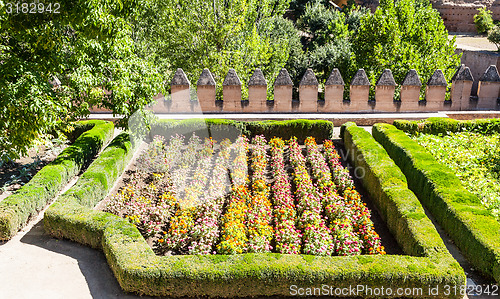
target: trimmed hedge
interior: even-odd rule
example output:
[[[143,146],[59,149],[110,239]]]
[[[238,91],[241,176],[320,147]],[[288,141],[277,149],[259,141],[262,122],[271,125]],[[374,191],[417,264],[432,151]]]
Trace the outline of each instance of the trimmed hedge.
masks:
[[[65,193],[52,205],[47,210],[44,215],[44,229],[54,236],[59,237],[64,237],[97,248],[101,248],[102,229],[109,221],[113,221],[120,218],[111,214],[91,210],[95,205],[105,197],[123,171],[133,155],[135,146],[128,133],[122,133],[115,138],[89,167],[86,172],[82,175],[76,184]]]
[[[402,170],[408,180],[409,188],[415,192],[422,203],[432,214],[476,269],[500,283],[500,224],[481,203],[479,198],[465,189],[461,182],[447,166],[441,164],[428,152],[416,142],[412,140],[402,131],[391,125],[383,124],[378,124],[373,127],[373,136],[387,151],[391,157]]]
[[[387,222],[389,228],[404,251],[410,255],[419,256],[431,256],[437,252],[448,253],[446,248],[430,219],[426,216],[422,206],[413,192],[408,189],[406,178],[399,168],[389,156],[382,146],[363,128],[357,127],[355,123],[350,122],[343,125],[345,129],[343,135],[343,140],[350,160],[356,168],[362,168],[364,176],[362,181],[363,185],[368,192],[381,213],[382,218]]]
[[[393,124],[397,128],[405,132],[413,134],[418,132],[437,135],[442,134],[444,135],[450,132],[459,132],[464,131],[481,133],[486,134],[491,134],[500,132],[500,119],[487,119],[465,120],[457,120],[449,118],[432,117],[425,120],[416,121],[402,120],[395,120]]]
[[[83,121],[76,124],[76,128],[81,132],[88,130],[80,135],[73,144],[60,153],[56,159],[46,166],[41,169],[30,181],[15,193],[0,202],[0,240],[9,240],[26,224],[28,220],[46,206],[51,199],[53,199],[63,186],[67,184],[74,176],[78,174],[84,165],[86,165],[113,136],[114,126],[111,122],[96,120]]]
[[[175,120],[162,120],[158,121],[151,126],[150,138],[156,135],[165,136],[167,140],[171,135],[180,134],[190,134],[194,132],[202,138],[209,137],[219,140],[226,138],[233,140],[240,134],[251,136],[263,134],[268,139],[275,137],[280,137],[286,140],[294,136],[298,137],[299,142],[303,142],[307,136],[314,136],[319,143],[326,139],[331,139],[333,135],[333,123],[325,120],[289,120],[279,121],[273,120],[244,122],[243,121],[216,119],[190,119],[181,121]]]
[[[137,229],[126,220],[114,215],[92,209],[105,195],[131,158],[134,148],[126,134],[122,134],[113,141],[93,163],[78,182],[46,211],[44,221],[46,231],[59,238],[67,238],[103,250],[110,266],[122,288],[126,291],[141,294],[177,297],[186,296],[234,297],[243,296],[269,296],[290,297],[290,285],[296,285],[303,288],[326,285],[342,288],[359,285],[388,288],[423,287],[425,296],[429,286],[439,285],[440,291],[444,291],[444,285],[461,287],[465,282],[463,271],[447,252],[441,240],[421,209],[413,207],[420,204],[403,185],[404,175],[393,180],[402,186],[386,189],[397,193],[406,191],[407,196],[388,204],[383,201],[398,198],[396,194],[380,198],[380,202],[386,206],[386,213],[398,212],[386,216],[406,252],[414,256],[391,256],[387,255],[339,257],[325,257],[305,255],[291,255],[271,253],[265,254],[218,255],[204,256],[193,255],[175,256],[156,256]],[[387,180],[391,186],[392,177],[388,175]],[[441,293],[439,297],[450,298]],[[408,225],[408,229],[398,227]],[[362,155],[366,152],[359,150]]]

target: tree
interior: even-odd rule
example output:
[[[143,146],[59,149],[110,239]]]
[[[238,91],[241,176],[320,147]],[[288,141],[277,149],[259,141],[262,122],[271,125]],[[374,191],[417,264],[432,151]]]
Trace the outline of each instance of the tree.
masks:
[[[339,68],[343,76],[349,76],[355,72],[353,64],[354,56],[351,43],[349,39],[350,34],[345,14],[334,9],[324,5],[323,1],[310,1],[306,3],[301,2],[302,7],[300,16],[297,21],[297,26],[301,33],[304,52],[299,59],[294,61],[289,60],[287,64],[290,74],[297,86],[307,68],[312,68],[321,83],[325,81],[330,74],[333,68]],[[297,0],[295,4],[300,4]]]
[[[487,37],[490,42],[495,44],[497,48],[497,51],[500,51],[500,27],[498,26],[494,26],[494,28],[488,32],[488,36]]]
[[[203,68],[210,68],[217,82],[219,97],[224,77],[230,68],[234,68],[244,83],[248,79],[256,68],[261,68],[268,79],[274,78],[287,60],[292,44],[288,35],[280,37],[273,33],[276,29],[290,35],[289,29],[283,29],[288,25],[276,19],[282,15],[288,4],[288,0],[235,0],[231,1],[223,0],[167,0],[165,1],[151,1],[143,12],[136,28],[139,42],[146,55],[150,55],[155,62],[168,76],[172,76],[172,70],[181,67],[186,73],[191,82],[196,82]]]
[[[473,17],[475,25],[476,28],[478,33],[482,34],[487,33],[495,27],[494,22],[492,16],[492,12],[484,7],[482,7],[478,9],[478,13]]]
[[[2,71],[0,75],[0,147],[2,159],[16,158],[25,153],[34,140],[40,135],[53,129],[59,121],[67,122],[89,114],[89,107],[99,106],[111,109],[114,113],[124,115],[125,119],[151,101],[153,96],[161,90],[162,78],[151,64],[136,54],[129,24],[127,18],[137,10],[138,2],[130,0],[121,1],[115,0],[61,0],[56,12],[54,2],[41,0],[36,9],[44,8],[42,13],[26,13],[22,10],[12,10],[12,3],[0,2],[0,63]],[[48,82],[56,79],[60,81],[60,86],[55,87]]]
[[[455,54],[455,39],[448,39],[447,31],[439,14],[428,2],[409,0],[382,0],[379,6],[374,14],[367,14],[362,17],[357,35],[353,36],[353,45],[356,56],[356,67],[365,69],[373,84],[385,67],[391,69],[397,83],[401,83],[408,70],[415,68],[425,83],[436,69],[441,69],[445,75],[446,79],[450,79],[460,62],[460,55]]]

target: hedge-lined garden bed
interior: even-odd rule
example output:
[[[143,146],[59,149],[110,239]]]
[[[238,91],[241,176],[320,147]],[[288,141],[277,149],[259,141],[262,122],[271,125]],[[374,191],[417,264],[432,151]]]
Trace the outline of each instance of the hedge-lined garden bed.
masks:
[[[441,163],[449,167],[460,180],[466,189],[480,198],[483,205],[499,219],[500,213],[500,134],[485,134],[469,132],[458,132],[445,135],[423,134],[409,136],[414,140],[425,148]]]
[[[67,238],[102,249],[118,281],[125,291],[148,295],[181,296],[219,296],[223,297],[246,296],[291,296],[291,286],[320,288],[324,284],[340,290],[358,285],[395,290],[407,287],[422,287],[424,297],[431,297],[428,292],[429,286],[439,286],[439,298],[460,298],[460,294],[445,294],[446,286],[459,288],[465,285],[465,274],[456,261],[450,256],[438,234],[424,213],[417,199],[406,187],[404,177],[379,145],[376,158],[368,148],[378,145],[373,139],[348,126],[344,132],[346,147],[356,149],[355,165],[364,168],[367,173],[373,172],[367,185],[384,217],[407,256],[375,255],[329,256],[318,256],[302,254],[258,253],[200,255],[179,255],[157,256],[137,228],[127,219],[92,209],[103,198],[132,156],[132,144],[125,135],[118,137],[96,160],[73,188],[63,195],[46,211],[44,222],[46,230],[54,236]],[[254,227],[255,235],[265,235],[266,230]],[[378,298],[385,296],[379,294],[368,296],[362,293],[358,296]],[[238,221],[237,212],[231,220]],[[232,244],[228,243],[225,248],[234,248]],[[285,248],[293,250],[293,246],[281,246]],[[236,199],[233,206],[237,207],[239,203]],[[236,170],[234,178],[239,179]],[[270,139],[275,136],[263,136]],[[379,163],[380,159],[387,163]]]
[[[476,268],[486,275],[500,282],[500,224],[490,211],[485,208],[478,197],[467,190],[450,168],[440,163],[424,148],[409,137],[402,131],[391,125],[385,124],[378,124],[373,127],[373,137],[382,144],[392,158],[404,173],[408,181],[409,188],[415,192],[422,203],[426,206],[464,254]]]
[[[231,254],[249,252],[261,253],[272,252],[296,254],[333,255],[385,254],[384,248],[371,220],[371,213],[357,191],[347,169],[341,165],[339,156],[331,140],[326,140],[325,145],[317,144],[313,137],[305,138],[305,149],[293,137],[286,142],[277,136],[268,142],[263,135],[256,135],[251,140],[241,136],[234,141],[224,139],[219,146],[215,140],[206,138],[204,142],[195,134],[188,139],[181,135],[171,136],[168,144],[162,137],[156,137],[140,155],[135,163],[136,171],[127,179],[128,183],[108,201],[105,210],[126,218],[137,227],[145,238],[153,242],[155,251],[160,254]],[[291,169],[291,177],[285,169]]]
[[[446,118],[431,118],[427,120],[417,121],[396,120],[393,125],[409,134],[411,138],[427,149],[438,161],[448,166],[462,182],[467,189],[480,198],[482,202],[498,219],[500,215],[500,119],[484,119],[460,121]]]
[[[73,144],[60,153],[56,159],[46,166],[41,169],[32,179],[15,193],[6,198],[0,202],[0,240],[9,240],[24,226],[31,217],[35,215],[49,203],[61,189],[65,185],[76,175],[77,175],[85,164],[91,161],[105,144],[113,137],[114,126],[111,122],[95,120],[91,121],[84,121],[76,123],[74,132],[69,139],[76,139]]]

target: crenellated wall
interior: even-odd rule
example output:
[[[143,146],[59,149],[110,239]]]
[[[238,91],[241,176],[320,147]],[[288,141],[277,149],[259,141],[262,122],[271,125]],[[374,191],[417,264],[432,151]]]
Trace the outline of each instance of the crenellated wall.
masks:
[[[286,69],[282,69],[275,80],[273,100],[267,101],[267,82],[261,70],[256,68],[248,83],[248,100],[242,101],[242,83],[233,68],[228,72],[223,84],[223,101],[216,101],[216,82],[208,69],[203,70],[194,90],[182,69],[177,70],[171,82],[171,97],[160,97],[150,109],[159,113],[277,113],[328,113],[359,112],[363,113],[378,112],[414,112],[478,110],[495,110],[499,108],[497,101],[500,91],[500,76],[495,65],[489,66],[479,79],[477,97],[471,97],[471,90],[474,79],[469,68],[462,64],[452,79],[451,89],[447,90],[448,84],[441,70],[437,69],[425,85],[425,100],[420,100],[421,80],[415,70],[410,70],[399,86],[395,81],[391,71],[387,69],[382,72],[374,87],[375,99],[369,101],[370,83],[364,69],[358,70],[349,86],[349,100],[344,100],[345,83],[338,69],[334,69],[324,84],[324,100],[318,97],[319,83],[313,71],[308,68],[298,86],[299,96],[298,101],[293,101],[292,96],[293,83]],[[395,100],[394,95],[397,87],[400,88],[400,100]]]

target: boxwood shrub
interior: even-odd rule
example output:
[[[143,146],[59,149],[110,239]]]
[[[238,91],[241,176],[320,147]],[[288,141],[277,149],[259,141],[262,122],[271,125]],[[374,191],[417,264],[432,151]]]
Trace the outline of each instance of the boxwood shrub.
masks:
[[[318,142],[322,142],[323,140],[332,138],[333,130],[333,123],[325,120],[287,120],[281,121],[271,120],[246,122],[242,121],[218,119],[190,119],[181,121],[175,120],[160,120],[152,125],[150,133],[151,138],[156,135],[160,135],[165,136],[167,140],[171,135],[180,134],[192,134],[192,132],[201,137],[211,137],[218,140],[225,138],[235,139],[240,134],[251,136],[263,134],[267,138],[280,137],[286,140],[294,136],[298,137],[299,142],[303,142],[307,136],[314,136]]]
[[[439,286],[441,293],[436,298],[452,298],[443,294],[444,285],[461,287],[465,284],[465,275],[456,261],[450,256],[434,228],[430,224],[414,195],[405,186],[404,177],[401,173],[382,177],[378,180],[383,188],[378,193],[389,193],[377,200],[384,208],[387,221],[408,255],[402,256],[381,255],[341,257],[325,257],[305,255],[292,255],[271,253],[263,254],[216,255],[205,256],[193,255],[157,256],[136,228],[126,220],[114,215],[92,209],[106,194],[132,156],[134,146],[125,134],[113,141],[93,163],[75,186],[62,196],[46,211],[44,221],[45,229],[54,236],[73,240],[103,250],[110,266],[122,288],[127,292],[150,295],[177,297],[186,296],[231,297],[266,296],[291,297],[290,288],[294,285],[304,288],[311,287],[320,288],[324,285],[340,288],[347,288],[362,285],[374,288],[407,288],[422,287],[424,296],[428,294],[428,286]],[[352,137],[357,148],[363,148],[363,141]],[[365,167],[369,167],[377,160],[367,158]],[[370,154],[370,151],[358,150],[359,155]],[[385,297],[379,295],[365,296],[376,298]],[[379,145],[380,154],[384,152]],[[372,138],[372,144],[378,145]],[[390,161],[385,152],[385,159]]]
[[[9,240],[26,224],[28,220],[46,206],[51,199],[53,199],[63,186],[67,184],[75,175],[79,173],[83,166],[90,161],[113,136],[114,126],[111,122],[96,120],[78,122],[75,126],[81,135],[77,138],[75,142],[60,153],[56,159],[46,166],[41,169],[29,182],[12,195],[0,202],[0,240]],[[86,133],[82,133],[85,129]]]
[[[373,136],[386,150],[394,161],[402,170],[408,181],[409,188],[415,192],[421,202],[433,215],[476,269],[500,283],[500,224],[482,204],[479,198],[464,188],[461,182],[447,166],[441,164],[423,147],[411,139],[402,131],[391,125],[385,124],[378,124],[373,127]]]
[[[393,124],[397,128],[405,132],[414,134],[418,132],[437,135],[440,134],[447,134],[450,132],[458,132],[462,131],[475,132],[485,134],[500,133],[500,119],[486,119],[464,120],[458,120],[447,118],[437,117],[433,117],[425,120],[416,121],[402,120],[395,120]]]

